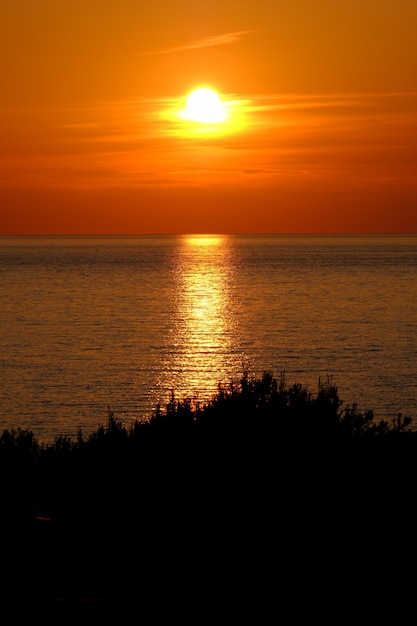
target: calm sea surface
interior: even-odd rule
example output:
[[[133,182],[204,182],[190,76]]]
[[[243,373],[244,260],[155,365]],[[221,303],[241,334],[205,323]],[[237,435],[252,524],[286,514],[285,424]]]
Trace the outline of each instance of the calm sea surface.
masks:
[[[80,427],[85,436],[107,421],[109,406],[124,422],[149,416],[158,402],[165,406],[173,389],[177,397],[197,395],[203,400],[213,396],[219,383],[239,378],[246,365],[256,374],[270,369],[277,377],[285,370],[287,383],[304,383],[315,393],[319,377],[332,376],[345,406],[356,403],[361,410],[373,409],[376,418],[390,418],[399,412],[412,418],[417,428],[417,236],[6,236],[0,237],[0,431],[19,427],[32,430],[41,442],[52,442],[57,435],[75,436]]]

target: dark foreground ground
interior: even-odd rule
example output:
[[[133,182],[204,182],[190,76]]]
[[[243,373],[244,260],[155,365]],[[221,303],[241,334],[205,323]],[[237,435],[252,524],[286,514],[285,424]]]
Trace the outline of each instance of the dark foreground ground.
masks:
[[[114,618],[119,623],[132,623],[131,614],[136,616],[134,623],[158,623],[176,620],[192,624],[247,621],[254,624],[308,622],[313,619],[338,624],[353,618],[374,623],[381,610],[385,616],[394,610],[395,624],[402,623],[401,613],[415,595],[416,541],[417,523],[415,482],[409,461],[400,458],[369,461],[312,455],[283,452],[275,458],[254,453],[252,460],[237,454],[230,461],[217,450],[213,457],[183,456],[150,471],[133,476],[127,466],[102,481],[102,470],[75,478],[76,497],[69,492],[75,487],[66,471],[53,478],[45,501],[30,509],[22,505],[25,493],[9,498],[7,511],[3,511],[2,550],[2,606],[7,615],[23,613],[56,623],[69,617]]]
[[[205,623],[298,624],[323,623],[413,624],[417,603],[417,434],[405,430],[399,421],[395,429],[373,428],[371,417],[351,410],[342,416],[335,387],[321,387],[315,399],[296,386],[287,390],[266,375],[260,382],[243,379],[241,390],[220,393],[210,410],[197,415],[188,404],[170,404],[165,414],[146,426],[137,425],[129,432],[111,416],[108,426],[72,447],[63,439],[41,454],[27,434],[2,434],[0,450],[1,503],[1,568],[0,607],[4,624],[21,623],[21,615],[33,622],[61,624],[67,619],[113,620],[118,624]]]

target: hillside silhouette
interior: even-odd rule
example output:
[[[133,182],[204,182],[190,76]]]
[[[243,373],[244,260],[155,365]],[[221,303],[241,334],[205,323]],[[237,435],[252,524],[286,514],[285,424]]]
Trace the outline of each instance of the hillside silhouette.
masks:
[[[332,379],[319,380],[315,394],[301,384],[288,385],[283,373],[277,380],[270,371],[257,378],[245,371],[240,380],[219,386],[217,394],[208,402],[172,396],[165,407],[158,407],[150,420],[124,424],[109,409],[108,422],[87,436],[57,437],[53,444],[41,445],[29,430],[4,431],[0,438],[0,465],[2,478],[3,570],[8,575],[3,599],[20,604],[22,598],[45,611],[75,611],[75,607],[105,612],[134,606],[152,612],[155,619],[170,607],[171,614],[205,616],[244,603],[246,615],[255,610],[257,618],[280,597],[310,581],[310,587],[323,567],[330,585],[343,562],[346,568],[367,553],[366,563],[374,577],[395,553],[407,526],[415,520],[413,496],[417,474],[417,434],[410,429],[410,420],[400,415],[390,422],[375,419],[372,411],[360,411],[355,405],[344,407]]]

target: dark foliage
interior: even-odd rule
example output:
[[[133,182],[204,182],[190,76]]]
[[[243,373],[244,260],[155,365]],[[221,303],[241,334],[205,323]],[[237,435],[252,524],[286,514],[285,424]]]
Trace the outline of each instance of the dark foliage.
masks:
[[[219,386],[217,394],[208,402],[200,403],[194,398],[176,399],[173,393],[164,410],[158,406],[151,420],[124,425],[109,409],[108,422],[86,437],[80,431],[76,439],[58,437],[52,445],[40,445],[30,432],[20,430],[4,431],[0,438],[3,537],[12,537],[9,581],[38,600],[50,601],[57,596],[92,596],[117,599],[136,596],[139,588],[143,598],[174,589],[178,603],[178,576],[182,575],[182,590],[196,598],[213,594],[218,599],[224,593],[231,575],[245,588],[257,584],[253,574],[265,570],[265,561],[279,558],[288,568],[316,546],[333,545],[336,531],[344,533],[344,544],[336,544],[344,559],[360,540],[362,532],[387,517],[394,506],[398,519],[410,519],[410,498],[417,475],[416,433],[410,430],[410,420],[400,415],[390,422],[375,420],[372,411],[361,412],[356,405],[344,408],[332,379],[319,380],[316,394],[299,384],[288,385],[283,374],[277,380],[269,371],[257,378],[245,372],[239,381]],[[212,568],[216,568],[216,584],[210,579]]]

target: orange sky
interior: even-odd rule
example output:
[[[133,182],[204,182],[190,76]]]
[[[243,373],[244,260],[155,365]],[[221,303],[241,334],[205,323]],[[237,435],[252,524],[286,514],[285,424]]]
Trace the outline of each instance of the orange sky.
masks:
[[[417,0],[213,0],[205,4],[188,0],[58,0],[3,0],[0,27],[0,71],[2,90],[0,105],[0,233],[180,233],[203,232],[247,233],[290,232],[417,232]],[[231,114],[226,122],[217,126],[198,126],[177,117],[187,94],[201,84],[216,89]]]

